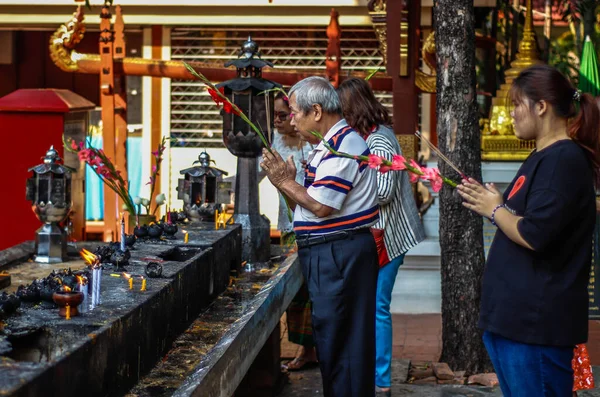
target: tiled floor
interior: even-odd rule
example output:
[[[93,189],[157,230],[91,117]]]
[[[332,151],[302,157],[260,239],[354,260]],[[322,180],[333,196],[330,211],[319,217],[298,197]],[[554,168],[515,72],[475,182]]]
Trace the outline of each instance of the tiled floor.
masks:
[[[440,275],[439,270],[414,270],[415,266],[407,261],[407,265],[400,268],[393,292],[391,308],[393,316],[393,357],[415,360],[436,361],[441,353],[441,298]],[[589,321],[589,340],[587,345],[593,365],[600,365],[600,321]],[[282,320],[282,357],[291,358],[295,356],[298,346],[287,342],[285,315]]]
[[[392,300],[390,309],[392,313],[407,314],[441,313],[441,275],[439,270],[413,270],[402,266],[398,273],[392,295]],[[405,265],[410,265],[409,259]]]
[[[441,314],[423,314],[419,315],[411,314],[393,314],[393,357],[398,358],[409,359],[417,361],[437,361],[441,352]],[[288,342],[284,316],[281,323],[282,335],[282,348],[281,357],[287,359],[295,357],[298,347],[297,345]]]

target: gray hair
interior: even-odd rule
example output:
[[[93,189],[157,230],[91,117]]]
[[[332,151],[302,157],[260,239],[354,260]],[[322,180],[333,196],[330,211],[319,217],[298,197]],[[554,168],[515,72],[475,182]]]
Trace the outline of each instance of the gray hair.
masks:
[[[293,86],[288,93],[290,98],[296,92],[296,102],[300,110],[305,113],[311,110],[313,105],[317,104],[321,105],[323,112],[328,113],[342,114],[341,102],[335,89],[327,79],[319,76],[311,76],[300,81]]]

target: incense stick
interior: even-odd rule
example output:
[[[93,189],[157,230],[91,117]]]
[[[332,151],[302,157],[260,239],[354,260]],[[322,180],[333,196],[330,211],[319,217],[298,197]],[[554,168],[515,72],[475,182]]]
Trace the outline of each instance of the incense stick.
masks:
[[[427,144],[431,150],[435,152],[442,161],[443,161],[459,174],[462,178],[466,179],[467,178],[465,174],[452,162],[432,143],[424,136],[422,135],[420,131],[416,131],[415,134],[416,136]]]

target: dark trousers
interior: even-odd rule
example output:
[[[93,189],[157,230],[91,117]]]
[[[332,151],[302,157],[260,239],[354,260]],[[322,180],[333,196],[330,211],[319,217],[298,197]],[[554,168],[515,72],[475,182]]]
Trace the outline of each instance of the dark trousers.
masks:
[[[376,246],[371,233],[358,233],[344,239],[299,249],[299,258],[312,302],[313,337],[315,341],[323,382],[324,397],[367,397],[375,395],[375,316],[378,267]]]

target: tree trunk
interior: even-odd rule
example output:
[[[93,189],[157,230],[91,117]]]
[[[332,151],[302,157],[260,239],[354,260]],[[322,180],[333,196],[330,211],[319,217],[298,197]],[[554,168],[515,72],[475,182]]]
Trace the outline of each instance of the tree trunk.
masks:
[[[481,281],[484,264],[482,221],[481,217],[464,208],[459,197],[451,188],[445,186],[440,193],[440,236],[441,254],[443,342],[442,361],[448,363],[453,370],[464,370],[468,373],[482,372],[492,368],[481,339],[481,331],[477,328],[481,290]],[[441,151],[468,176],[481,180],[480,137],[476,97],[474,7],[473,0],[435,0],[434,5],[434,23],[437,57],[437,128]],[[445,163],[439,162],[441,174],[460,179]]]

